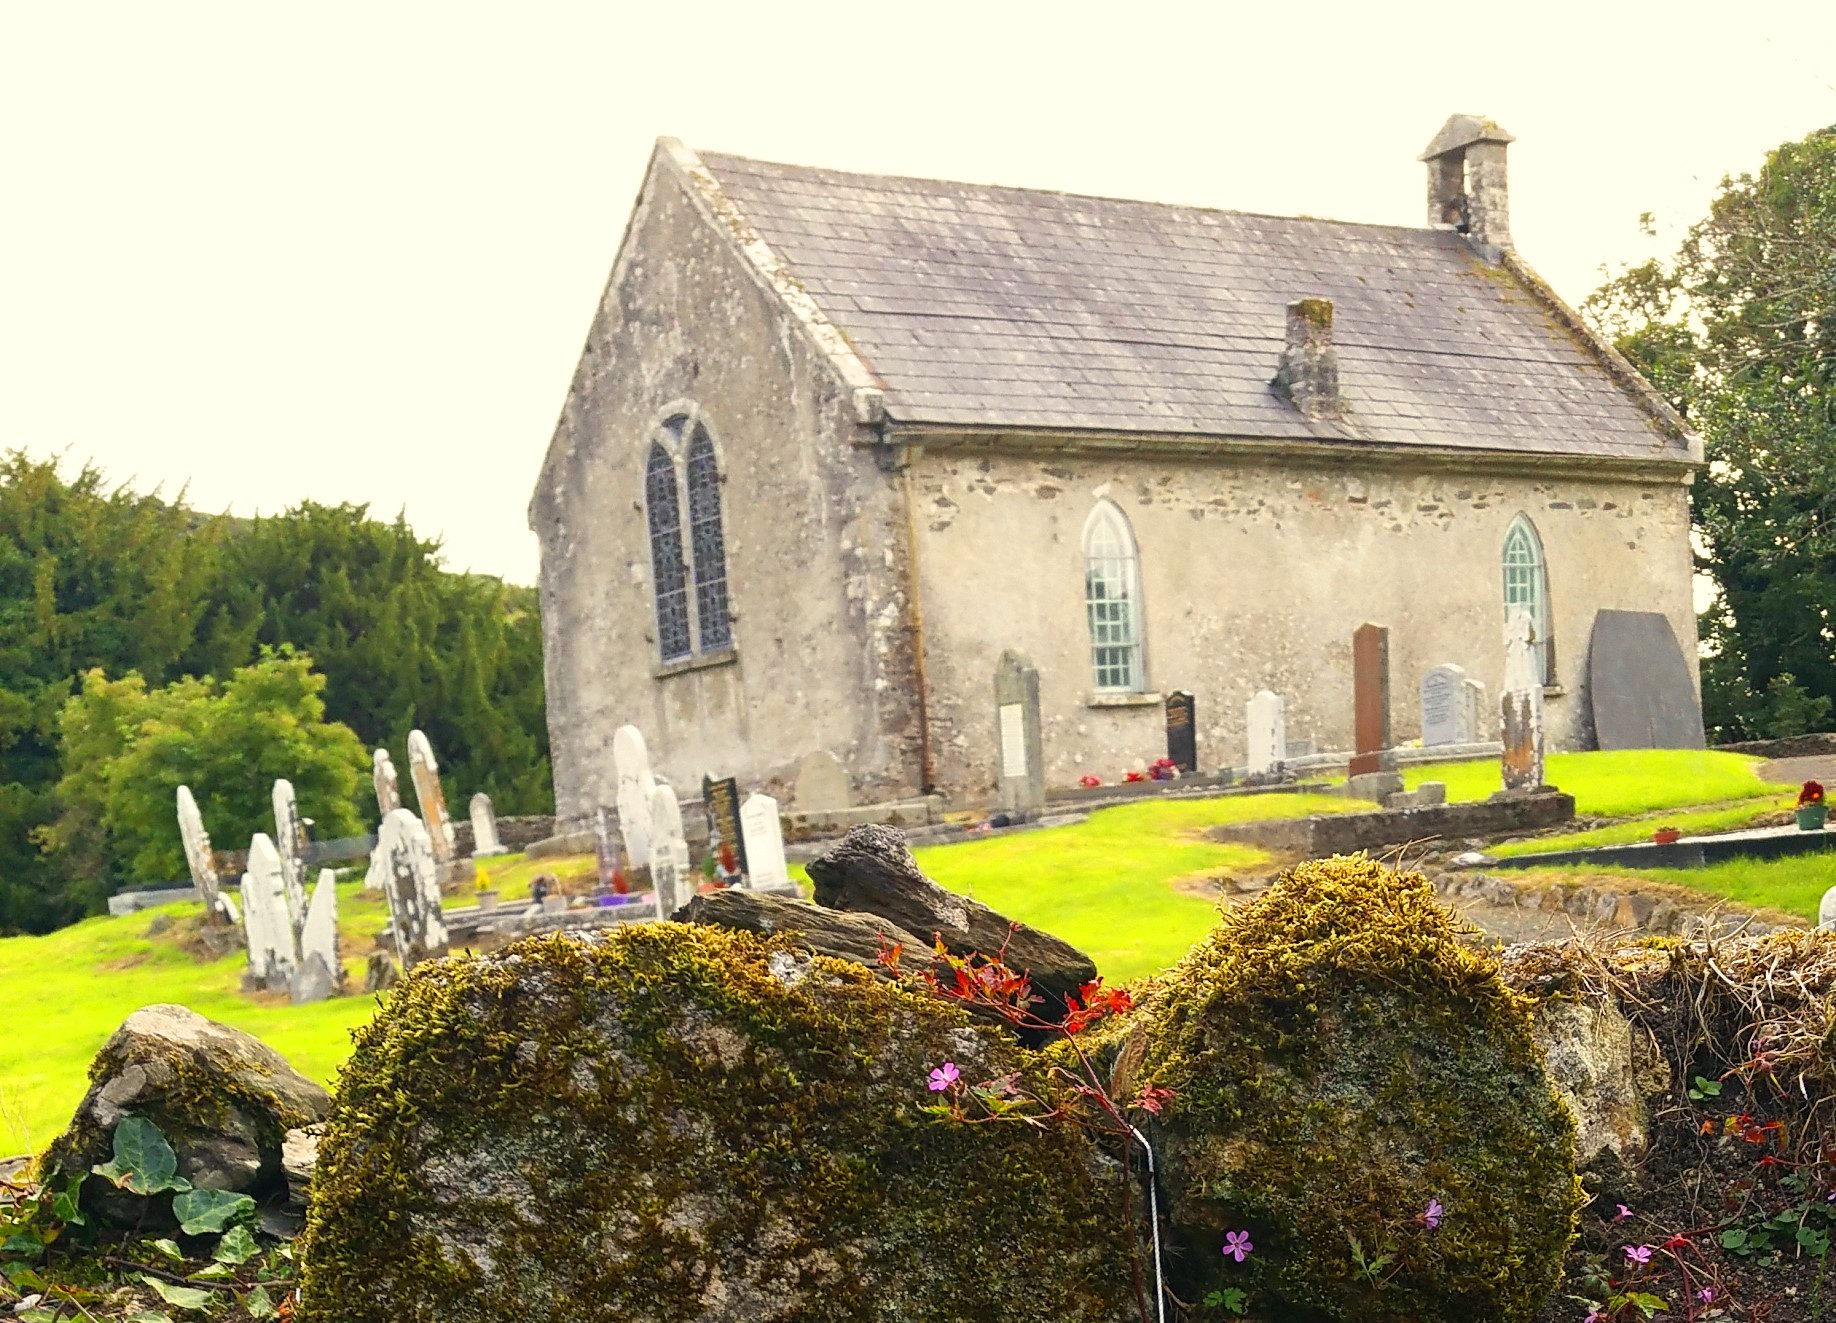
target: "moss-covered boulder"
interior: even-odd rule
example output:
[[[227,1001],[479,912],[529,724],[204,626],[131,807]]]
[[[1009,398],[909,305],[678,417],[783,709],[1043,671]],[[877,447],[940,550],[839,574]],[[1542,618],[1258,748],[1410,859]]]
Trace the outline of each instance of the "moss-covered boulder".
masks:
[[[276,1051],[247,1034],[205,1018],[183,1006],[160,1004],[134,1011],[105,1044],[90,1067],[91,1086],[66,1131],[39,1160],[42,1172],[82,1173],[112,1158],[114,1129],[125,1115],[143,1116],[155,1124],[176,1153],[179,1175],[197,1186],[248,1194],[259,1199],[284,1192],[283,1147],[287,1131],[325,1119],[332,1100],[323,1088],[298,1073]],[[100,1177],[91,1177],[82,1188],[84,1205],[104,1219],[129,1226],[164,1224],[164,1199],[149,1201],[116,1188]]]
[[[877,980],[865,967],[800,953],[786,941],[688,924],[642,924],[601,933],[534,936],[489,957],[439,961],[417,968],[359,1037],[322,1144],[302,1258],[303,1319],[316,1323],[569,1319],[774,1321],[987,1320],[1118,1323],[1135,1315],[1117,1169],[1067,1125],[941,1123],[925,1113],[928,1072],[949,1059],[969,1081],[1013,1073],[1044,1087],[1027,1052],[938,998]]]
[[[1284,874],[1258,901],[1236,910],[1148,995],[1134,1018],[1146,1048],[1136,1078],[1175,1092],[1152,1128],[1177,1249],[1171,1261],[1177,1295],[1192,1302],[1239,1288],[1251,1317],[1288,1323],[1442,1323],[1528,1320],[1556,1285],[1578,1205],[1573,1122],[1553,1091],[1532,1037],[1526,1002],[1503,985],[1494,960],[1462,942],[1462,929],[1424,879],[1358,856],[1305,863]]]

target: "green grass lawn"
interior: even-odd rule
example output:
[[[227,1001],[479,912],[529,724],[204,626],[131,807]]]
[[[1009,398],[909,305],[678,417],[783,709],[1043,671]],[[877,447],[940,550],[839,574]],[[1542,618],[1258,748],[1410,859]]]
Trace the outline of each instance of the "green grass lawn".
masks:
[[[1795,793],[1776,799],[1756,799],[1711,809],[1681,813],[1665,812],[1569,834],[1539,837],[1502,844],[1488,851],[1496,857],[1506,857],[1649,841],[1653,832],[1660,827],[1675,827],[1685,835],[1713,834],[1743,829],[1770,815],[1789,809],[1795,804]]]
[[[1577,813],[1588,816],[1623,817],[1663,809],[1779,795],[1780,786],[1758,780],[1755,770],[1761,760],[1745,755],[1703,750],[1632,750],[1548,755],[1546,762],[1546,780],[1575,797]],[[1405,785],[1411,790],[1424,781],[1445,781],[1450,802],[1483,799],[1502,788],[1499,761],[1487,760],[1412,766],[1404,769]]]
[[[1624,878],[1628,881],[1653,880],[1719,896],[1750,906],[1774,908],[1815,922],[1823,893],[1836,884],[1836,850],[1770,860],[1738,859],[1699,869],[1614,869],[1571,867],[1528,870],[1516,876],[1526,879],[1585,878],[1591,880],[1608,877]]]

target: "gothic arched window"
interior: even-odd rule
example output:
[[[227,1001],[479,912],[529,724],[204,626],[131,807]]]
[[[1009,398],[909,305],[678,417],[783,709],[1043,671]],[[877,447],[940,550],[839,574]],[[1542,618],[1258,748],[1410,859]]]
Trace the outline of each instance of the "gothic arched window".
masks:
[[[645,499],[653,576],[658,646],[661,659],[666,662],[689,656],[692,650],[687,595],[687,570],[682,553],[680,505],[675,466],[667,449],[659,442],[653,442],[648,456],[645,481]]]
[[[1125,514],[1112,502],[1101,499],[1091,513],[1084,530],[1085,590],[1095,689],[1101,692],[1135,692],[1144,688],[1139,560],[1135,543]]]
[[[713,443],[704,427],[697,423],[687,451],[686,473],[699,652],[708,653],[732,646],[732,637],[719,487],[720,479]]]
[[[1504,539],[1502,557],[1505,610],[1508,618],[1513,611],[1522,610],[1529,615],[1535,630],[1539,666],[1544,685],[1554,684],[1554,656],[1547,570],[1542,544],[1532,521],[1521,513],[1511,523]]]

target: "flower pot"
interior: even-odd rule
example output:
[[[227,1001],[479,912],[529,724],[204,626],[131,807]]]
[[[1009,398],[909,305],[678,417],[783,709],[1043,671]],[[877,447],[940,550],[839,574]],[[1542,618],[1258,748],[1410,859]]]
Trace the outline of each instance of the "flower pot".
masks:
[[[480,913],[490,913],[497,909],[499,894],[494,888],[475,891],[475,896],[477,908]]]
[[[1828,813],[1828,805],[1820,804],[1798,806],[1795,816],[1798,828],[1804,831],[1818,831],[1824,829]]]
[[[1680,839],[1681,833],[1679,829],[1672,827],[1666,827],[1655,830],[1652,839],[1655,844],[1662,845],[1674,844]]]

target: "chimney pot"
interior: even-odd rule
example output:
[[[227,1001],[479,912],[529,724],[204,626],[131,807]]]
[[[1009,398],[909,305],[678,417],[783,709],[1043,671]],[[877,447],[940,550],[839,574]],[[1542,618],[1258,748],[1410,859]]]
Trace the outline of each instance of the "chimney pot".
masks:
[[[1452,226],[1495,261],[1500,251],[1511,248],[1506,167],[1506,146],[1515,139],[1492,121],[1480,116],[1452,115],[1420,158],[1428,166],[1428,224],[1433,227]]]
[[[1339,392],[1338,369],[1332,335],[1334,305],[1325,298],[1304,298],[1286,305],[1286,336],[1279,369],[1273,384],[1277,392],[1288,398],[1303,415],[1311,419],[1335,419],[1344,412]]]

